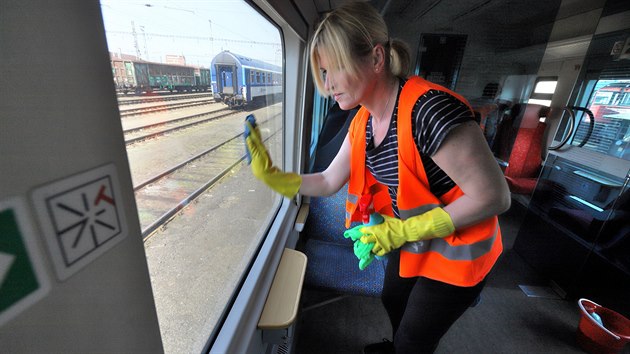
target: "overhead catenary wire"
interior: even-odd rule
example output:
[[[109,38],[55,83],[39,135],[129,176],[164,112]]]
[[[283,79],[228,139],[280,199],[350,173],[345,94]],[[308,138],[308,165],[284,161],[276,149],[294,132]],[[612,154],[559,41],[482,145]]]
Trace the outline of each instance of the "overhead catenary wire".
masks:
[[[243,44],[269,45],[274,46],[279,46],[282,44],[278,42],[267,42],[247,40],[243,40],[224,38],[205,36],[174,35],[170,34],[163,34],[151,33],[147,32],[146,35],[160,38],[177,39],[183,39],[202,40],[223,42]],[[133,32],[125,31],[108,31],[109,34],[117,34],[128,35],[133,36]]]

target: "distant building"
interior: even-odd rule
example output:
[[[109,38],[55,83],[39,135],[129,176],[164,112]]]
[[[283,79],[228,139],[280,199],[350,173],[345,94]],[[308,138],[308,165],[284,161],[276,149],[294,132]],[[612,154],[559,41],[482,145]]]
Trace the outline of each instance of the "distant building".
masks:
[[[173,64],[182,65],[186,65],[186,63],[185,56],[181,55],[167,55],[166,54],[165,59],[166,64]]]
[[[120,52],[109,52],[110,56],[110,59],[114,60],[118,59],[119,60],[134,61],[138,61],[139,59],[134,55],[127,54]]]

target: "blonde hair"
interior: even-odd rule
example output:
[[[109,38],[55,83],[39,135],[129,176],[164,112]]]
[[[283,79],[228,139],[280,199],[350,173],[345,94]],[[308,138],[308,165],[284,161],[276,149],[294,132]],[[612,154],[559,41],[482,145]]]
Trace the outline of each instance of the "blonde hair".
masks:
[[[371,6],[364,2],[350,2],[326,14],[318,25],[310,42],[310,64],[314,82],[321,93],[326,93],[324,86],[324,80],[320,74],[320,63],[319,52],[323,52],[329,61],[330,69],[343,69],[354,78],[359,78],[360,73],[359,66],[360,62],[366,59],[376,45],[381,44],[385,49],[385,65],[393,75],[406,77],[409,71],[410,61],[409,49],[404,42],[390,38],[387,27],[381,15]]]

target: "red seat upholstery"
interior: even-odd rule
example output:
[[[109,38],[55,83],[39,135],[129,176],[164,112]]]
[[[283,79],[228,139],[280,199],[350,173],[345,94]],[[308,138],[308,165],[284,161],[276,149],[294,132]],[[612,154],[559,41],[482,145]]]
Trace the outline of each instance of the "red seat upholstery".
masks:
[[[511,192],[519,194],[531,194],[535,188],[542,161],[541,155],[543,143],[543,137],[547,124],[540,121],[536,128],[520,128],[509,158],[509,164],[504,173]]]
[[[536,186],[537,178],[540,171],[542,160],[543,139],[547,125],[543,122],[539,122],[540,118],[546,115],[548,108],[540,105],[528,104],[524,111],[509,158],[507,167],[504,172],[508,184],[512,193],[521,194],[531,194]]]

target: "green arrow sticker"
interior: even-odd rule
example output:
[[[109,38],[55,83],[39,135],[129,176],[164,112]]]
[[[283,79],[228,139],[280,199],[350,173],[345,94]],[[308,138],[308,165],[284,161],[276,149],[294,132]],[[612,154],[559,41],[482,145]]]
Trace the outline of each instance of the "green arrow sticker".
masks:
[[[49,291],[49,285],[41,263],[41,257],[36,255],[37,251],[31,225],[27,222],[28,215],[22,202],[16,198],[0,201],[0,326],[43,297]]]
[[[0,288],[1,288],[6,276],[9,272],[10,269],[13,264],[16,257],[10,254],[8,254],[0,253]],[[0,226],[1,224],[2,226],[2,221],[0,220]],[[3,217],[0,214],[0,219]]]

